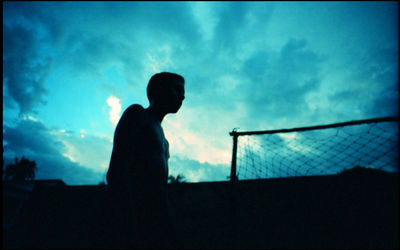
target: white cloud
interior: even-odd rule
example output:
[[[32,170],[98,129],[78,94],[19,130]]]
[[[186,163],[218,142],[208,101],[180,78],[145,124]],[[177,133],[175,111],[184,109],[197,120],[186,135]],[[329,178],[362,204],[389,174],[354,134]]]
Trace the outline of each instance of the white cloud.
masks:
[[[82,139],[85,138],[85,133],[87,132],[83,129],[81,129],[80,132],[80,136]]]
[[[25,120],[29,120],[35,122],[40,121],[38,119],[30,115],[28,115],[24,114],[23,116],[22,114],[22,119]]]
[[[67,158],[72,162],[76,162],[76,160],[70,155],[66,153],[62,154],[62,155]]]
[[[66,133],[59,132],[54,133],[54,136],[64,145],[64,149],[62,151],[62,155],[70,160],[70,161],[75,162],[92,170],[100,172],[104,172],[107,168],[111,154],[112,146],[112,142],[109,138],[101,136],[96,135],[88,131],[81,129],[79,134],[77,133],[69,135]]]
[[[168,117],[168,118],[163,125],[165,135],[170,145],[170,155],[178,155],[181,157],[198,161],[199,163],[220,164],[229,164],[231,160],[231,142],[229,137],[224,138],[226,143],[222,143],[222,145],[216,145],[213,134],[209,130],[204,136],[203,132],[191,130],[186,122],[189,120],[184,120],[183,117]],[[222,139],[218,137],[218,141]]]
[[[110,105],[111,109],[109,113],[109,118],[112,123],[114,126],[117,125],[121,115],[121,108],[120,99],[116,98],[118,97],[110,96],[106,101],[109,107]]]

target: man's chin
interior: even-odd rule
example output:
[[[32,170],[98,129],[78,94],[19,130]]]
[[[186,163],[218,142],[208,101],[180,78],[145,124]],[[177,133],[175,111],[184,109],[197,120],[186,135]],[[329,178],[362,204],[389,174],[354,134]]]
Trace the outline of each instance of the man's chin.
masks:
[[[182,105],[183,104],[179,104],[172,106],[172,105],[167,108],[169,114],[170,113],[177,113],[181,107]]]
[[[175,108],[173,113],[177,113],[180,109],[182,105],[183,104],[178,104]]]
[[[173,109],[171,113],[177,113],[179,111],[180,107]]]

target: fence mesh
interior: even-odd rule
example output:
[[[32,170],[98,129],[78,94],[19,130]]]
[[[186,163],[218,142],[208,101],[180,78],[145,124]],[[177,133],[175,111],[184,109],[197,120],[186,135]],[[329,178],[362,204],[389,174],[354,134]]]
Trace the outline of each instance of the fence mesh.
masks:
[[[357,166],[381,170],[389,172],[398,172],[398,119],[387,121],[382,121],[349,125],[338,127],[301,131],[247,135],[238,135],[237,154],[237,165],[236,175],[239,180],[250,179],[272,178],[317,175],[326,175],[339,173]]]

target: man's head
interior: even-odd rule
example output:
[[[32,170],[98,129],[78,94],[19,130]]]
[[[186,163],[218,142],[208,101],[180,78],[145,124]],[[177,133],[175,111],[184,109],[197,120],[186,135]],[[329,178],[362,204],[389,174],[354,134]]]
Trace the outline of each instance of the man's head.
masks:
[[[163,106],[167,112],[176,113],[179,109],[181,107],[185,92],[184,87],[185,82],[183,77],[177,74],[173,73],[166,72],[162,72],[156,74],[152,76],[148,84],[147,89],[147,94],[150,104]]]

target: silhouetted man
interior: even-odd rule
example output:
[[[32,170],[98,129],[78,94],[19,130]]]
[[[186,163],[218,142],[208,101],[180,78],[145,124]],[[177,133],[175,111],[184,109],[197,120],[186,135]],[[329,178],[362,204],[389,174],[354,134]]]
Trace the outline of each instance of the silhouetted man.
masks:
[[[165,138],[161,123],[165,115],[169,113],[176,113],[180,108],[184,99],[184,78],[178,74],[163,72],[152,76],[147,87],[147,94],[150,104],[146,109],[136,103],[125,110],[115,130],[113,149],[109,168],[107,174],[107,180],[111,194],[118,208],[124,224],[121,233],[125,233],[127,240],[127,247],[152,248],[176,248],[176,242],[174,226],[171,220],[168,206],[167,193],[169,145]]]

